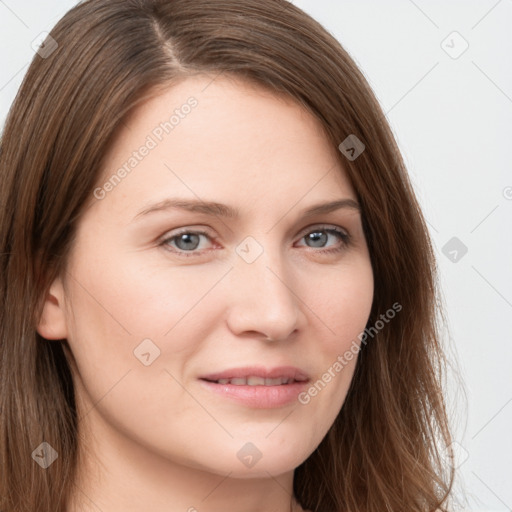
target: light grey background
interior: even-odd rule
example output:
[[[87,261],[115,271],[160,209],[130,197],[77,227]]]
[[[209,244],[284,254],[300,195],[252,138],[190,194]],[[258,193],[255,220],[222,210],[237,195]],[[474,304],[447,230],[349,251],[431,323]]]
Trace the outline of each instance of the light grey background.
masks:
[[[483,511],[512,511],[512,381],[510,369],[512,365],[512,159],[512,0],[451,1],[403,0],[374,1],[336,0],[294,0],[296,4],[322,23],[344,46],[357,62],[377,94],[399,143],[428,222],[436,250],[449,323],[445,341],[450,357],[465,383],[467,404],[453,373],[447,387],[455,432],[458,473],[456,489],[460,499],[460,510]],[[32,42],[41,32],[48,31],[76,1],[52,0],[48,2],[0,0],[0,127],[4,124],[5,117],[33,55]],[[446,245],[453,236],[457,238],[454,246]],[[467,247],[467,254],[461,253],[462,244]]]

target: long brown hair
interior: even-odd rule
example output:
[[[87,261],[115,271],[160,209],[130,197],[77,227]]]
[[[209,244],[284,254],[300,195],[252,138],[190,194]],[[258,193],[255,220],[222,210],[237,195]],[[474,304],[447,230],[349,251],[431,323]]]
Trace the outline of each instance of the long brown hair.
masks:
[[[63,274],[75,230],[100,175],[102,161],[125,116],[149,94],[195,73],[231,74],[296,100],[321,121],[330,142],[337,148],[351,134],[364,143],[365,150],[353,160],[338,152],[360,201],[375,281],[374,299],[368,325],[372,327],[395,302],[403,309],[360,350],[355,373],[342,410],[316,451],[295,470],[294,493],[301,506],[315,512],[433,511],[447,504],[454,473],[443,456],[451,440],[441,385],[445,362],[436,314],[439,308],[435,260],[427,229],[402,159],[384,115],[362,73],[344,49],[321,25],[286,0],[88,0],[71,9],[52,30],[44,51],[35,56],[7,118],[0,146],[0,294],[2,302],[0,310],[0,508],[3,512],[62,511],[71,492],[78,460],[77,416],[71,372],[64,351],[66,340],[46,341],[36,331],[42,301],[55,277]],[[58,458],[44,471],[30,456],[44,440],[58,452]]]

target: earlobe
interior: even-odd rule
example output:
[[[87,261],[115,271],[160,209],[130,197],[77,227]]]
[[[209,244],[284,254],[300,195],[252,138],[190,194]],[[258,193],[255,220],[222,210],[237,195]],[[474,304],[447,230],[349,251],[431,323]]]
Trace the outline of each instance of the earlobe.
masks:
[[[61,279],[57,278],[52,284],[44,300],[42,312],[37,327],[37,332],[46,339],[51,340],[67,339],[68,335],[65,310],[65,294]]]

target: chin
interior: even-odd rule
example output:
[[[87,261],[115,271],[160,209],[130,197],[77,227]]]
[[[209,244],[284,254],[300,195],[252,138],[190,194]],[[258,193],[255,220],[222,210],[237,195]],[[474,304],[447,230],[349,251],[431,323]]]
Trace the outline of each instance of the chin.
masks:
[[[306,443],[296,443],[282,438],[274,440],[262,438],[261,440],[248,441],[237,452],[237,456],[235,468],[231,468],[232,476],[236,478],[268,478],[269,474],[275,476],[286,473],[291,472],[310,456],[314,449],[313,445],[308,449]]]
[[[230,478],[244,479],[257,478],[263,478],[268,479],[270,475],[275,476],[291,472],[310,456],[314,449],[306,450],[303,445],[296,446],[295,443],[284,443],[281,439],[278,444],[270,442],[262,436],[260,440],[247,441],[233,440],[227,445],[218,445],[207,450],[208,457],[206,458],[197,452],[195,462],[191,459],[182,461],[185,465],[223,476],[229,475]]]
[[[280,475],[292,472],[299,466],[302,461],[296,459],[284,461],[280,459],[279,454],[278,454],[271,459],[264,461],[262,457],[252,468],[245,467],[241,464],[237,464],[234,468],[232,466],[230,469],[226,468],[230,474],[229,477],[239,479],[267,479],[271,476],[276,477]],[[226,473],[221,472],[224,476]]]

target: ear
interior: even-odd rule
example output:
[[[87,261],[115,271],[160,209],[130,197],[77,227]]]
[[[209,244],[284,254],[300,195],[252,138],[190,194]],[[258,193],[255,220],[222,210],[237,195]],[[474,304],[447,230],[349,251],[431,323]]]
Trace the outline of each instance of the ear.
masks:
[[[59,340],[67,338],[68,334],[65,311],[65,294],[63,285],[61,279],[57,278],[52,284],[45,298],[41,315],[37,328],[37,332],[46,339],[51,340]]]

